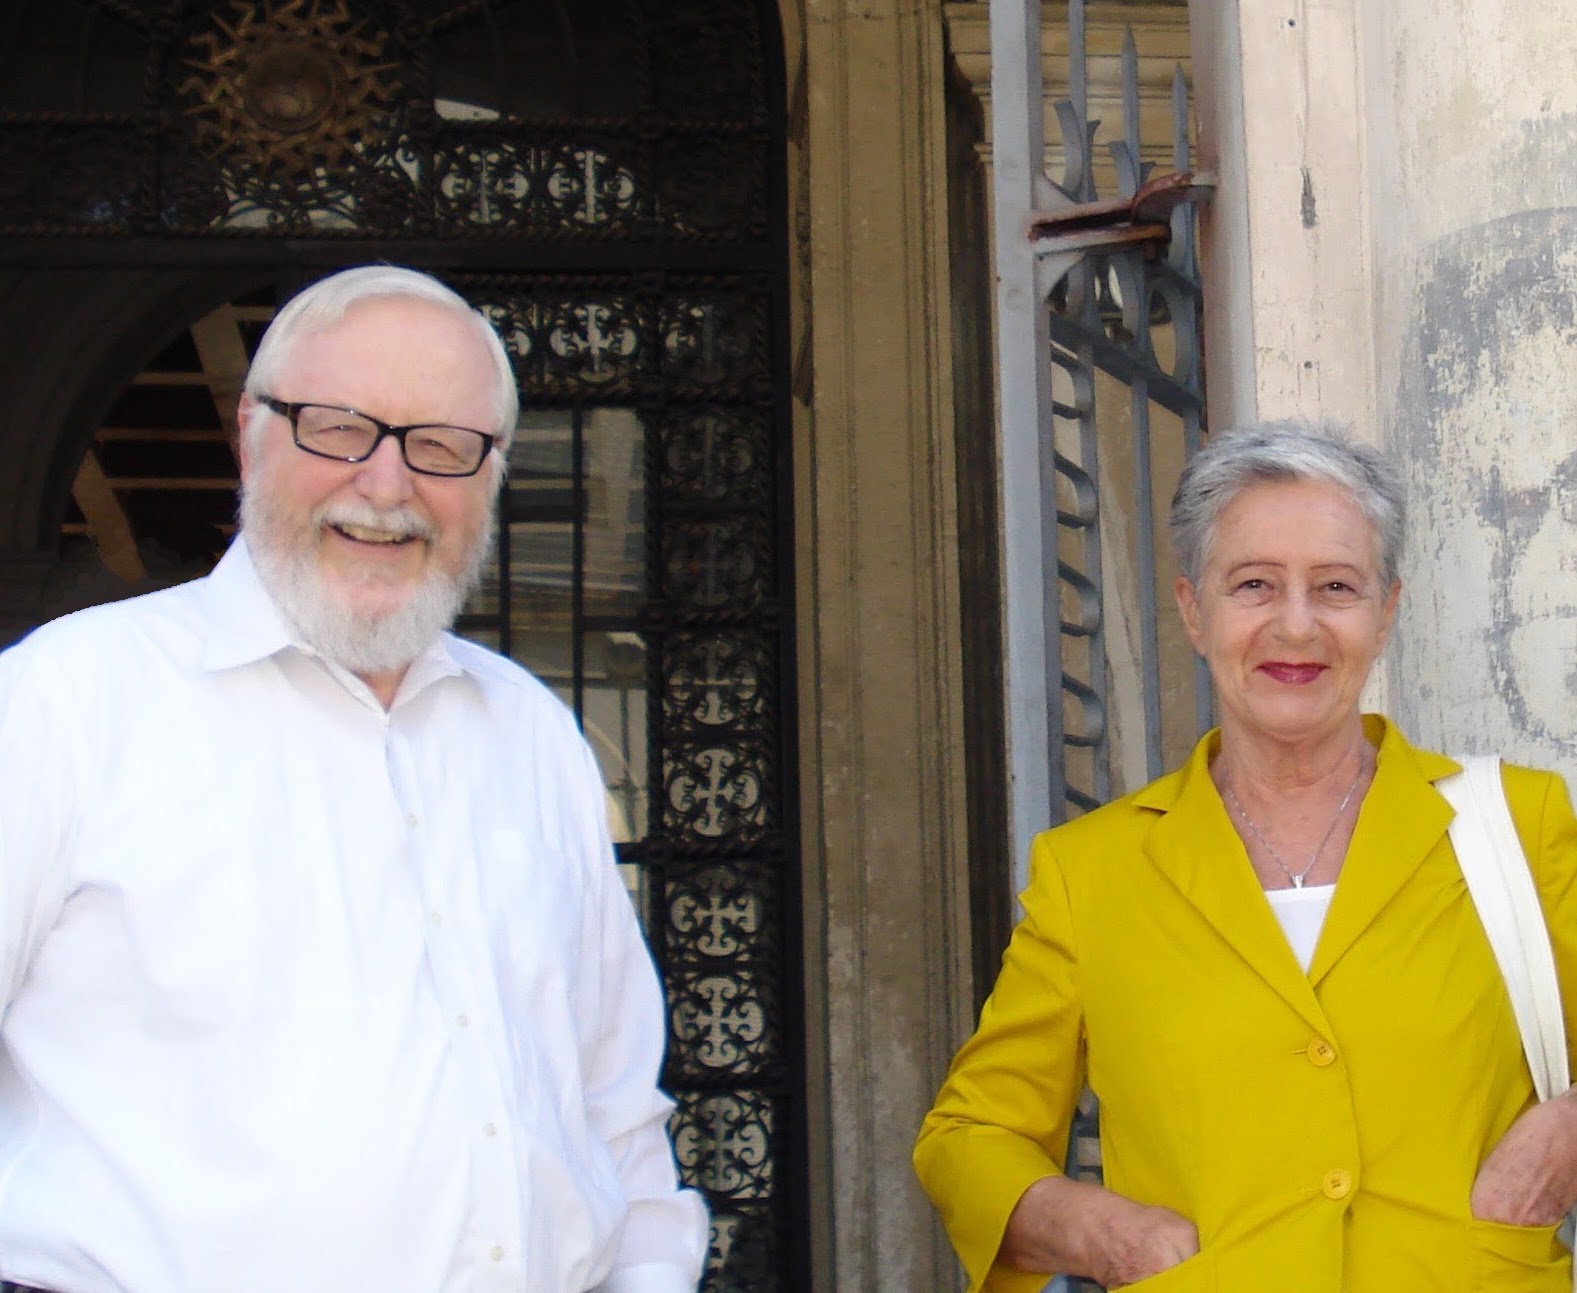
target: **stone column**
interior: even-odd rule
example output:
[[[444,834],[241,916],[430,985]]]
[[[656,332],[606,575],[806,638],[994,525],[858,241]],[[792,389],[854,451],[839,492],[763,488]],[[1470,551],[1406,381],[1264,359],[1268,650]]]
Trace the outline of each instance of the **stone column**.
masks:
[[[969,1027],[973,1000],[970,974],[947,205],[944,41],[940,6],[896,0],[809,0],[805,7],[800,201],[803,303],[795,368],[801,405],[795,474],[801,524],[798,549],[808,988],[812,1017],[826,1020],[812,1054],[811,1117],[819,1290],[908,1293],[957,1287],[958,1268],[909,1166],[912,1141],[952,1052]]]

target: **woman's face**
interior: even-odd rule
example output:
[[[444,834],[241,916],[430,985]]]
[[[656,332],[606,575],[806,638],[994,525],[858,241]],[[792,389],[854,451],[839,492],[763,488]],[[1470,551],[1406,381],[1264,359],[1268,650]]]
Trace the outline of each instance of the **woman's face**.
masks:
[[[1331,736],[1357,722],[1360,691],[1389,634],[1401,585],[1381,582],[1377,532],[1349,496],[1336,486],[1310,482],[1268,482],[1247,487],[1220,513],[1198,588],[1179,576],[1174,589],[1191,643],[1209,664],[1224,728],[1300,745]]]

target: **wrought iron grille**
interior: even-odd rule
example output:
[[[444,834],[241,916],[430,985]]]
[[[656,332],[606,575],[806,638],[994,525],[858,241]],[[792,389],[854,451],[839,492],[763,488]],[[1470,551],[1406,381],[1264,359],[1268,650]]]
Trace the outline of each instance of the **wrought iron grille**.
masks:
[[[430,266],[491,316],[514,359],[523,405],[492,567],[460,628],[538,671],[576,710],[603,764],[622,868],[667,984],[670,1040],[664,1082],[678,1103],[671,1128],[682,1173],[713,1209],[707,1293],[763,1293],[807,1284],[790,586],[783,93],[775,4],[757,0],[12,0],[0,19],[0,259],[16,265],[252,266],[269,281],[295,285],[317,270],[374,257]],[[266,288],[205,317],[163,349],[141,386],[207,384],[187,426],[128,417],[145,402],[123,397],[89,455],[93,478],[64,510],[68,542],[139,534],[156,484],[160,513],[223,493],[235,471],[222,454],[222,410],[267,313]],[[189,519],[217,551],[228,529],[212,508]],[[123,542],[120,569],[150,571]],[[175,461],[179,445],[199,445],[207,458]]]
[[[1202,661],[1188,675],[1166,665],[1193,656],[1179,628],[1160,615],[1174,576],[1164,539],[1164,513],[1182,463],[1200,444],[1204,412],[1200,340],[1202,299],[1196,250],[1195,202],[1202,190],[1190,172],[1188,87],[1182,66],[1174,66],[1170,87],[1169,177],[1157,181],[1154,141],[1141,140],[1140,62],[1133,29],[1125,27],[1119,55],[1122,126],[1104,141],[1110,164],[1102,168],[1096,146],[1102,122],[1089,116],[1088,31],[1084,2],[1069,4],[1070,95],[1057,104],[1064,172],[1054,190],[1067,203],[1035,214],[1036,252],[1062,269],[1046,300],[1053,397],[1047,447],[1055,463],[1055,534],[1052,540],[1060,605],[1056,659],[1061,677],[1063,800],[1053,804],[1053,820],[1062,820],[1152,780],[1178,761],[1210,723],[1211,697]],[[1116,186],[1116,200],[1104,200],[1097,190],[1100,177]]]
[[[773,63],[762,15],[752,0],[577,0],[573,5],[532,0],[216,0],[13,0],[6,17],[13,38],[0,56],[0,235],[83,234],[135,237],[296,236],[396,239],[476,239],[737,244],[769,238],[774,145],[768,83]],[[71,167],[40,163],[71,156]]]
[[[1201,295],[1195,238],[1195,203],[1205,191],[1190,173],[1188,90],[1182,66],[1172,69],[1168,141],[1146,159],[1140,62],[1132,27],[1125,27],[1118,52],[1121,129],[1103,133],[1090,112],[1090,36],[1084,0],[1068,5],[1069,95],[1055,105],[1061,131],[1062,177],[1049,188],[1054,201],[1031,217],[1049,364],[1049,417],[1040,430],[1044,489],[1041,563],[1048,593],[1046,644],[1054,774],[1051,819],[1058,822],[1144,784],[1178,762],[1211,721],[1211,694],[1203,665],[1177,667],[1193,657],[1179,626],[1159,615],[1175,574],[1161,538],[1165,511],[1182,463],[1200,444],[1204,414],[1201,360]],[[1100,1179],[1097,1103],[1087,1091],[1075,1115],[1067,1162],[1073,1175]],[[1171,176],[1155,177],[1156,152],[1171,163]],[[1116,189],[1105,199],[1097,189],[1103,179]],[[1108,163],[1099,156],[1097,138],[1104,138]]]

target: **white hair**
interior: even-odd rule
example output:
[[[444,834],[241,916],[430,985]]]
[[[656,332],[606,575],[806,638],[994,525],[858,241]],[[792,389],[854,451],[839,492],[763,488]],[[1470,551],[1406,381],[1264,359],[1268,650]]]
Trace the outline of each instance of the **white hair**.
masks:
[[[518,395],[514,371],[506,347],[487,318],[450,287],[430,275],[404,267],[380,264],[347,269],[317,281],[294,297],[278,312],[264,334],[248,371],[243,391],[254,399],[272,392],[296,339],[329,329],[341,321],[350,307],[365,299],[390,297],[423,300],[460,314],[473,322],[491,357],[498,377],[495,396],[497,451],[501,464],[515,429],[518,412]],[[253,417],[241,431],[254,444],[260,419]]]
[[[1182,575],[1196,586],[1203,574],[1220,514],[1246,488],[1262,482],[1312,482],[1333,485],[1347,494],[1375,531],[1382,579],[1387,588],[1398,580],[1405,533],[1405,493],[1398,473],[1389,461],[1374,448],[1351,441],[1341,425],[1278,421],[1212,434],[1208,442],[1185,466],[1170,507],[1169,526]]]

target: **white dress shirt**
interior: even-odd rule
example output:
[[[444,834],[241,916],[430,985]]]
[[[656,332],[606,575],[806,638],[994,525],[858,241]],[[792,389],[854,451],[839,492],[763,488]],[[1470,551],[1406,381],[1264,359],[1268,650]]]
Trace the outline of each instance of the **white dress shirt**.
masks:
[[[696,1193],[678,1190],[657,1078],[665,1033],[662,993],[611,854],[601,776],[568,711],[523,669],[449,635],[413,664],[387,713],[359,680],[292,641],[240,542],[206,580],[57,620],[0,657],[0,1276],[66,1293],[691,1293],[706,1253],[706,1213]]]

